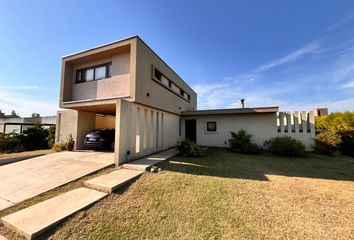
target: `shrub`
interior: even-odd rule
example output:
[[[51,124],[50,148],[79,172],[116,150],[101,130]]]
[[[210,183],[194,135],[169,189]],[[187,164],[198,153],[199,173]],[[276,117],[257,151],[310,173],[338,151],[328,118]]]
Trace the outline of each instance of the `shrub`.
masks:
[[[54,144],[52,148],[55,152],[60,152],[65,150],[66,148],[66,144],[64,143],[60,143],[58,144]]]
[[[329,154],[339,150],[344,154],[351,156],[354,156],[354,112],[346,112],[342,113],[333,113],[327,116],[316,117],[316,135],[314,139],[315,143],[314,150],[320,153]]]
[[[242,153],[255,154],[259,153],[263,150],[258,145],[251,142],[252,135],[247,133],[245,130],[240,130],[236,133],[234,132],[230,132],[232,137],[229,141],[230,150],[234,152]]]
[[[22,145],[21,142],[21,136],[15,133],[1,133],[0,136],[0,152],[19,152],[24,150]]]
[[[275,137],[265,141],[264,145],[268,151],[269,151],[273,154],[283,156],[291,156],[289,157],[296,156],[300,156],[304,155],[305,147],[302,142],[291,137],[287,136],[278,136],[280,137]]]
[[[48,130],[48,132],[47,143],[49,148],[52,148],[55,142],[55,136],[56,128],[55,126],[51,126]]]
[[[339,150],[339,143],[340,145],[342,141],[340,135],[329,130],[325,130],[321,132],[314,137],[315,142],[314,149],[316,152],[324,154],[331,154],[336,151]]]
[[[199,146],[195,143],[191,141],[188,139],[187,139],[183,141],[177,146],[177,149],[183,156],[198,157],[204,154],[204,153],[207,149],[207,148]]]
[[[47,140],[48,136],[48,130],[43,128],[39,124],[34,126],[27,129],[21,136],[21,142],[23,146],[26,150],[48,149],[48,144]]]
[[[343,133],[341,133],[341,138],[342,142],[340,144],[340,149],[341,153],[349,156],[354,157],[354,130],[352,131],[347,131]]]

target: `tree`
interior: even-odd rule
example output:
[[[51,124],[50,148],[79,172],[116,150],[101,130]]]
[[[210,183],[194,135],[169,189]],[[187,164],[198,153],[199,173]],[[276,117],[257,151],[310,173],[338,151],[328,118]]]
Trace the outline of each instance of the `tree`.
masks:
[[[14,117],[19,117],[19,115],[15,112],[17,111],[13,110],[11,112],[11,116]]]
[[[38,113],[32,113],[32,117],[35,118],[39,118],[40,116],[40,114]]]

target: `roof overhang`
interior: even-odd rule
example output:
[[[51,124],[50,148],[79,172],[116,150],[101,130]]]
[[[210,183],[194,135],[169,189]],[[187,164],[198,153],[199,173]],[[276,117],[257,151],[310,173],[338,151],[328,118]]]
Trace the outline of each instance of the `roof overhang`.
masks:
[[[276,107],[265,107],[245,108],[224,109],[203,110],[186,111],[182,111],[181,114],[183,116],[193,116],[214,115],[226,115],[247,114],[259,114],[270,113],[274,113],[278,112],[279,107],[275,106]]]

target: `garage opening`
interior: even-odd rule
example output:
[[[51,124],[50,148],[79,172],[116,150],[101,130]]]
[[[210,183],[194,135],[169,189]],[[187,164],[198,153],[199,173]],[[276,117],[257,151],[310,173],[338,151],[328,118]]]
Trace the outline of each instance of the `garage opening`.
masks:
[[[87,149],[98,151],[109,151],[114,152],[115,138],[115,116],[111,115],[96,114],[95,117],[95,127],[86,134],[84,138],[84,147]]]

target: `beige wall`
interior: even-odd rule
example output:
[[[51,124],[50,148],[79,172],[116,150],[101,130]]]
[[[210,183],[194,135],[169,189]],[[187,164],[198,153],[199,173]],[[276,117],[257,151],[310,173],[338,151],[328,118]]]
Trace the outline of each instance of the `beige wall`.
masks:
[[[75,143],[75,150],[79,150],[84,149],[83,143],[85,135],[90,131],[95,128],[95,124],[96,114],[87,112],[72,110],[64,110],[62,111],[58,111],[57,116],[56,140],[56,143],[62,143],[66,142],[68,136],[72,133]]]
[[[76,139],[77,133],[78,113],[78,111],[74,110],[62,110],[57,112],[57,118],[56,123],[57,121],[56,132],[56,143],[64,143],[69,135],[70,134],[72,134],[73,138]]]
[[[136,93],[135,100],[140,103],[164,110],[179,114],[182,111],[196,109],[197,99],[196,93],[175,73],[148,47],[138,38],[137,45],[136,78]],[[152,79],[152,66],[154,66],[166,76],[191,96],[191,101],[189,102],[174,93]],[[148,92],[150,96],[146,96]]]
[[[117,165],[159,151],[175,146],[180,139],[178,131],[179,116],[177,115],[162,111],[139,104],[133,103],[119,99],[117,102],[116,129],[115,152],[115,160]]]
[[[238,132],[237,131],[243,129],[249,133],[253,135],[252,141],[257,144],[262,145],[265,140],[277,135],[277,131],[276,120],[276,113],[265,113],[263,114],[248,114],[226,115],[210,115],[206,116],[184,117],[184,119],[197,119],[197,144],[205,146],[228,147],[228,141],[231,137],[230,131]],[[206,133],[206,121],[217,121],[217,133]],[[185,137],[184,120],[183,122],[182,127],[182,135],[184,139]]]
[[[114,56],[110,58],[106,58],[98,60],[92,62],[88,62],[76,65],[73,68],[72,75],[72,101],[83,100],[91,100],[124,96],[129,96],[130,86],[130,53],[125,53]],[[84,68],[101,64],[107,63],[112,61],[112,77],[110,78],[87,82],[79,83],[75,83],[75,78],[76,70]]]
[[[115,128],[115,116],[100,115],[96,115],[96,119],[95,126],[96,129],[105,128]]]

